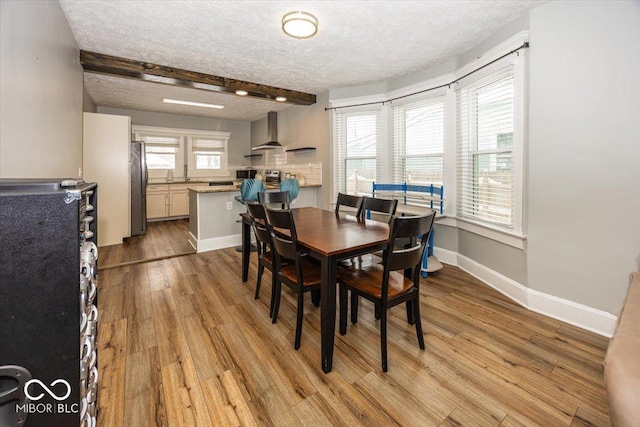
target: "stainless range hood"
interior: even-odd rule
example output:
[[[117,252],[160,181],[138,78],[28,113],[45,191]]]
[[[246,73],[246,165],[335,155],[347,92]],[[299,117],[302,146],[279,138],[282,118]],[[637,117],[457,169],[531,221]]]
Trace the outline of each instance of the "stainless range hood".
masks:
[[[278,141],[277,116],[277,112],[273,111],[268,112],[267,119],[268,134],[269,138],[269,141],[252,148],[252,151],[261,150],[274,149],[282,147]]]

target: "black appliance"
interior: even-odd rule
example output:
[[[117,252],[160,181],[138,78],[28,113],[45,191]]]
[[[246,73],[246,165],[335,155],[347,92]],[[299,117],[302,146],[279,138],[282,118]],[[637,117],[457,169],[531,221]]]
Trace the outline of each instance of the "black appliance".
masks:
[[[236,170],[236,179],[254,179],[257,173],[257,169],[238,169],[240,170]]]
[[[97,246],[97,184],[74,180],[24,180],[0,179],[0,426],[66,426],[95,425],[97,402]]]

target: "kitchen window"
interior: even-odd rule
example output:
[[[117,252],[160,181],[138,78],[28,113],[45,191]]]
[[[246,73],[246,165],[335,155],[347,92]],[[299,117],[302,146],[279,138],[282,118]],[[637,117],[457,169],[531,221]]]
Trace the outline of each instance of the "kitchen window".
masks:
[[[361,111],[341,113],[335,113],[335,129],[334,156],[336,168],[334,175],[334,198],[338,192],[359,195],[372,195],[372,183],[379,179],[381,163],[377,157],[382,152],[380,148],[382,140],[381,133],[381,111]]]
[[[194,130],[174,128],[165,128],[145,126],[133,126],[134,139],[145,143],[146,160],[150,178],[183,178],[186,172],[189,177],[201,177],[228,176],[228,144],[231,136],[229,132]]]
[[[135,133],[135,139],[145,143],[145,155],[150,177],[155,177],[178,176],[182,174],[183,154],[182,144],[183,138],[178,132],[174,134],[166,132],[141,131]]]
[[[190,176],[202,176],[223,175],[227,175],[228,143],[230,133],[226,132],[211,132],[206,134],[189,136],[188,140],[189,162],[189,166]]]
[[[424,101],[393,107],[393,114],[392,169],[393,182],[398,183],[406,182],[417,185],[442,185],[444,177],[444,97],[439,97]]]

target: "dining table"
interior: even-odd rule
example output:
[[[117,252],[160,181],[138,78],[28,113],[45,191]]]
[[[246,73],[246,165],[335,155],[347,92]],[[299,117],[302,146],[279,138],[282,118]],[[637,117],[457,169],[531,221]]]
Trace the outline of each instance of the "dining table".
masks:
[[[339,261],[383,249],[388,242],[389,234],[389,227],[386,223],[363,219],[347,213],[338,213],[313,207],[301,207],[292,209],[299,244],[308,250],[308,255],[319,261],[321,272],[320,310],[321,324],[321,368],[326,374],[332,370],[336,312],[336,276]],[[246,213],[242,213],[242,279],[245,283],[248,278],[251,236],[251,217]]]

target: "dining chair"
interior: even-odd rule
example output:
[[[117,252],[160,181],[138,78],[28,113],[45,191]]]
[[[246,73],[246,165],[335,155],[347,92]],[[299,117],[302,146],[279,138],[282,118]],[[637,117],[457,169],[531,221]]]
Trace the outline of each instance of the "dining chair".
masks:
[[[267,191],[258,193],[258,201],[263,205],[281,204],[281,209],[290,209],[290,195],[288,191]]]
[[[277,277],[277,269],[275,268],[273,256],[273,241],[267,226],[267,222],[264,205],[256,202],[247,202],[246,204],[248,213],[251,218],[251,224],[255,234],[257,242],[258,262],[258,268],[255,295],[255,299],[259,298],[262,277],[265,268],[271,272],[272,278],[272,290],[270,306],[270,317],[273,317],[274,299]]]
[[[363,197],[346,194],[342,193],[338,193],[338,195],[335,207],[335,213],[338,214],[342,206],[350,207],[355,209],[355,216],[360,218],[363,200]]]
[[[379,198],[364,196],[362,205],[361,210],[361,216],[364,220],[368,212],[371,212],[386,215],[387,217],[387,223],[390,223],[391,219],[395,215],[398,203],[398,199],[389,199]]]
[[[267,226],[270,232],[273,243],[275,267],[278,275],[273,296],[272,322],[276,324],[281,298],[281,284],[285,284],[297,294],[297,314],[295,340],[294,346],[297,351],[300,346],[303,317],[304,293],[315,291],[319,292],[321,283],[321,272],[319,268],[307,260],[304,252],[298,244],[297,234],[293,215],[291,210],[277,210],[266,207]],[[319,303],[319,299],[312,299],[316,307]],[[282,261],[288,261],[287,266]]]
[[[380,327],[382,368],[385,373],[388,369],[387,356],[387,310],[399,304],[407,302],[407,309],[411,316],[409,323],[415,324],[418,342],[421,349],[425,348],[420,315],[419,291],[421,262],[435,216],[435,211],[425,215],[408,217],[394,217],[390,225],[390,237],[383,255],[383,263],[374,265],[361,269],[342,269],[338,271],[340,310],[340,335],[345,335],[347,331],[346,323],[347,309],[347,291],[350,291],[352,300],[360,296],[379,306],[381,311],[381,322]],[[402,248],[396,247],[396,240],[409,238],[412,243]],[[357,303],[354,311],[352,303],[351,322],[357,324]]]

